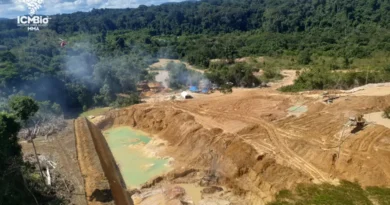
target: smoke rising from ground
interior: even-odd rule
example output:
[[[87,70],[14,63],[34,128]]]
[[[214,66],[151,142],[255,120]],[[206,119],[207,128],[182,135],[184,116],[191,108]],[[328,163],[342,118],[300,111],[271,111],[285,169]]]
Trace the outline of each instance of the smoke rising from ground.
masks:
[[[187,69],[185,64],[181,63],[177,63],[171,62],[164,68],[169,71],[169,84],[170,88],[174,89],[178,89],[183,88],[190,86],[199,86],[201,82],[209,86],[210,82],[202,73],[188,69]]]

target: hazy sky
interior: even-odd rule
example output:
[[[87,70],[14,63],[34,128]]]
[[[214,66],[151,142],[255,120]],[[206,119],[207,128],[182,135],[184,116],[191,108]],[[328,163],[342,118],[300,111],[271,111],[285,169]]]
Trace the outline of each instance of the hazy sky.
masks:
[[[46,15],[62,13],[70,13],[78,11],[88,11],[94,8],[135,8],[141,5],[157,5],[162,3],[171,2],[179,2],[185,0],[43,0],[42,8],[37,11],[37,14],[41,14]],[[25,1],[41,1],[39,0],[0,0],[0,18],[15,18],[19,15],[24,15],[29,13],[29,10]]]

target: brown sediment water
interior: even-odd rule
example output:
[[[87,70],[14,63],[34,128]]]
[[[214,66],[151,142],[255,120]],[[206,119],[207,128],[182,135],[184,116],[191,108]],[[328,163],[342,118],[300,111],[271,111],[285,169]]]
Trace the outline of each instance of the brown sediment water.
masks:
[[[199,204],[200,200],[202,199],[201,194],[201,192],[203,188],[194,184],[176,184],[181,187],[182,187],[186,190],[186,194],[190,196],[195,205]]]

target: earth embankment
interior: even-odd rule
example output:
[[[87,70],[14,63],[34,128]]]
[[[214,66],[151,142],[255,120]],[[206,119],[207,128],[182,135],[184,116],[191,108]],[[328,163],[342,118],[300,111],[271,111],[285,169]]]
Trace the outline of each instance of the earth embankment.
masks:
[[[89,205],[113,204],[120,205],[131,205],[133,204],[127,192],[121,175],[110,150],[104,137],[99,129],[85,118],[80,118],[75,121],[75,129],[78,157],[79,164],[84,179],[86,196]]]

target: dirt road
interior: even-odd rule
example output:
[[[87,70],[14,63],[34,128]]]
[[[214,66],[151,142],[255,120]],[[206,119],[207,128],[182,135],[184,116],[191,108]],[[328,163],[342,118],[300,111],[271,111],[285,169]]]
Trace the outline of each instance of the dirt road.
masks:
[[[282,70],[281,73],[284,77],[282,80],[276,82],[270,83],[270,86],[275,89],[277,89],[284,86],[293,85],[295,80],[298,76],[297,75],[296,70]]]

